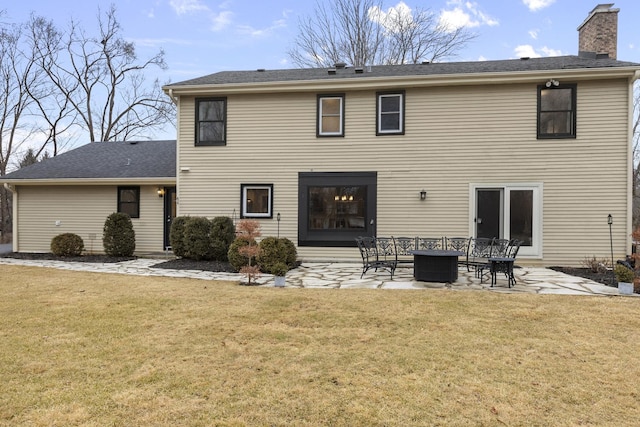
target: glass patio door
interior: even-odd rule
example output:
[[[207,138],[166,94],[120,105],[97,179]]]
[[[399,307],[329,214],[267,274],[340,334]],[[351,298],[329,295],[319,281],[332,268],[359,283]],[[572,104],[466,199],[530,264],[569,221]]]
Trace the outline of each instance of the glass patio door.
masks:
[[[476,187],[473,192],[474,200],[473,224],[475,237],[491,238],[517,239],[523,241],[519,254],[524,255],[541,256],[541,183],[532,185],[512,185]]]

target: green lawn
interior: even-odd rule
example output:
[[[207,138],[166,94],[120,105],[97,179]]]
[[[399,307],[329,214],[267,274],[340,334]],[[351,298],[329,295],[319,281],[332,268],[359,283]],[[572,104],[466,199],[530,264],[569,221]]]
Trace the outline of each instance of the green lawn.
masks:
[[[640,299],[629,297],[594,297],[499,294],[481,291],[424,290],[333,290],[245,287],[235,283],[73,272],[40,268],[0,265],[0,425],[164,426],[255,425],[337,426],[430,425],[530,425],[637,425],[640,417]]]

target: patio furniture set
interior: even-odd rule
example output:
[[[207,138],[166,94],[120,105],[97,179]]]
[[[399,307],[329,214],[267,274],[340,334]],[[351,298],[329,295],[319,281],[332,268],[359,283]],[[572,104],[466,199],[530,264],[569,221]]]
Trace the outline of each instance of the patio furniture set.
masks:
[[[490,275],[492,287],[496,284],[498,273],[504,273],[510,288],[516,281],[513,272],[515,260],[522,242],[516,239],[478,238],[448,237],[434,238],[410,237],[373,237],[368,236],[355,238],[363,261],[362,278],[367,271],[382,269],[390,272],[392,278],[397,266],[413,266],[415,279],[420,281],[453,283],[458,279],[458,265],[466,267],[469,272],[474,271],[476,277],[482,281]]]

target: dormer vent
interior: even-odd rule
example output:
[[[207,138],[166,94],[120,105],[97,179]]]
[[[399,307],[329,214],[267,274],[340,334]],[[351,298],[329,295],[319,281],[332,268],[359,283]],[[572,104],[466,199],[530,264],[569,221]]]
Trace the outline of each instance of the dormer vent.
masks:
[[[364,71],[365,70],[361,67],[356,67],[355,69],[355,73],[358,74],[362,74]]]
[[[332,68],[328,69],[328,74],[330,75],[334,75],[336,74],[336,70],[335,68]]]

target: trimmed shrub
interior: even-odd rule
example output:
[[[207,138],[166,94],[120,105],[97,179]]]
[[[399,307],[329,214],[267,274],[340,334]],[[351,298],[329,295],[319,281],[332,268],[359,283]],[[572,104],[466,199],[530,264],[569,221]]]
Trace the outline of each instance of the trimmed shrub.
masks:
[[[295,267],[297,256],[297,252],[294,244],[287,238],[265,237],[260,243],[260,255],[258,258],[258,263],[262,271],[270,274],[274,274],[276,264],[282,263],[286,265],[288,269]]]
[[[635,275],[634,271],[630,269],[623,265],[617,264],[614,269],[616,280],[619,282],[633,283]]]
[[[211,252],[213,260],[224,261],[228,261],[228,252],[231,244],[235,238],[235,227],[231,218],[229,217],[215,217],[211,222],[210,238],[211,242]]]
[[[241,254],[240,249],[244,247],[249,246],[250,241],[248,238],[240,236],[235,239],[231,244],[229,248],[228,255],[228,260],[230,264],[236,272],[240,272],[241,268],[249,265],[249,258],[246,256]],[[255,260],[251,263],[254,264]]]
[[[103,246],[106,254],[110,256],[119,257],[128,257],[132,256],[135,250],[135,233],[131,219],[128,214],[115,212],[108,216],[105,222],[103,232]]]
[[[297,267],[298,258],[297,260],[297,251],[295,245],[292,241],[287,238],[280,238],[280,242],[284,247],[284,249],[286,256],[285,262],[289,268],[289,269]]]
[[[77,256],[81,255],[84,248],[84,244],[81,237],[72,233],[64,233],[54,237],[51,242],[50,248],[52,253],[55,255],[64,257],[69,256]]]
[[[174,218],[171,225],[170,234],[170,242],[174,255],[178,257],[185,257],[186,251],[184,241],[184,229],[185,225],[189,218],[190,217],[180,216]]]
[[[185,257],[190,259],[199,260],[210,260],[212,257],[212,253],[209,234],[211,227],[211,221],[204,217],[189,217],[184,226],[183,241],[185,252]]]

